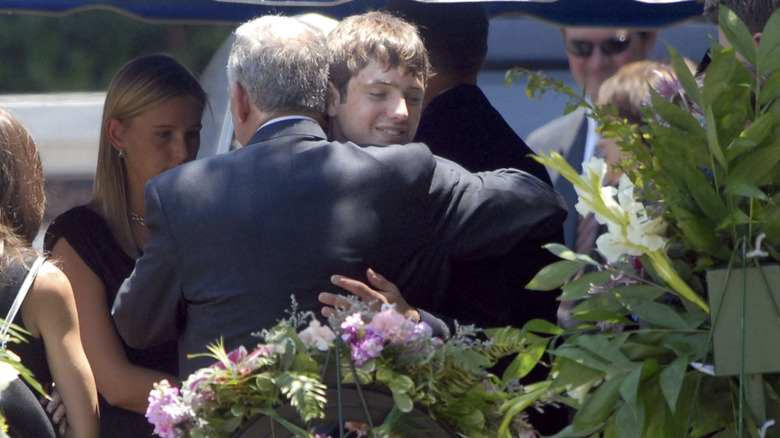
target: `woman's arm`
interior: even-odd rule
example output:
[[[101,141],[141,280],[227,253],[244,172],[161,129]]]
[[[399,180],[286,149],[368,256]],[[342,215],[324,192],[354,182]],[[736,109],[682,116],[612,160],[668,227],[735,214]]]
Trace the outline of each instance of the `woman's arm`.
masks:
[[[175,377],[161,372],[137,366],[129,362],[125,354],[123,346],[114,326],[104,284],[79,256],[65,238],[60,238],[52,249],[52,256],[58,260],[62,270],[69,279],[73,289],[81,331],[82,342],[94,374],[98,390],[109,404],[140,413],[145,413],[153,383],[166,378],[174,384],[178,381]]]
[[[86,438],[99,437],[98,414],[98,398],[93,376],[81,343],[76,307],[70,285],[64,274],[47,261],[42,267],[21,309],[23,321],[33,336],[40,336],[44,341],[48,363],[53,377],[57,384],[67,412],[69,427],[66,436],[71,437]]]

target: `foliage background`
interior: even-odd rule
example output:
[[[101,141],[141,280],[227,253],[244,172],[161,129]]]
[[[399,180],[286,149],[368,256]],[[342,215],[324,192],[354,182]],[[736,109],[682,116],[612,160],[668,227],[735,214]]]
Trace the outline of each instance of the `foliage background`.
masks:
[[[94,91],[105,90],[116,71],[129,60],[140,55],[163,52],[173,56],[197,74],[203,70],[214,52],[230,33],[234,25],[161,24],[141,21],[136,18],[105,10],[92,10],[61,16],[49,16],[18,14],[0,15],[0,93],[8,94],[62,91]]]

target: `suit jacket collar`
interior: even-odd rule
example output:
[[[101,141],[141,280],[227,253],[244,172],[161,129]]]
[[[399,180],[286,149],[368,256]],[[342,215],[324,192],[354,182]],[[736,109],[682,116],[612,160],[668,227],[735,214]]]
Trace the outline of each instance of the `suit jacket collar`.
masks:
[[[309,137],[313,140],[326,140],[326,136],[321,126],[313,120],[308,118],[301,118],[299,119],[289,119],[270,124],[259,129],[252,137],[249,141],[246,146],[250,146],[259,143],[278,138],[288,136],[304,136]]]

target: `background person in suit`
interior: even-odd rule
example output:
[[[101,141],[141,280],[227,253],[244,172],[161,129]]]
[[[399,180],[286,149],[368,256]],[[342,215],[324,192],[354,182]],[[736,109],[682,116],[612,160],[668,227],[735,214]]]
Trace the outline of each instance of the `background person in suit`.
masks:
[[[277,321],[290,306],[290,295],[294,294],[302,310],[316,310],[318,291],[336,289],[329,281],[334,271],[355,277],[371,266],[395,279],[401,288],[422,301],[441,299],[441,273],[450,262],[505,251],[525,234],[559,226],[566,212],[561,199],[550,187],[527,174],[511,170],[476,176],[447,161],[436,159],[423,144],[362,148],[352,143],[329,142],[317,120],[324,112],[328,73],[328,51],[324,36],[316,29],[290,17],[264,16],[238,27],[228,64],[232,114],[237,140],[246,146],[234,152],[176,167],[146,184],[146,222],[151,230],[150,241],[130,278],[123,283],[112,311],[119,332],[129,345],[141,348],[178,338],[181,377],[211,362],[208,358],[185,360],[188,354],[205,352],[207,346],[222,337],[227,350],[259,342],[250,334]]]
[[[477,85],[477,77],[487,53],[488,18],[483,6],[476,3],[427,4],[408,0],[390,0],[388,10],[416,24],[429,54],[434,72],[428,81],[420,120],[415,140],[427,144],[434,154],[452,160],[473,173],[504,168],[514,168],[525,171],[551,185],[550,178],[544,166],[530,157],[533,152],[505,121]],[[454,266],[452,281],[447,293],[450,299],[439,304],[438,311],[466,323],[473,323],[481,327],[513,325],[519,327],[535,317],[555,321],[557,308],[557,296],[554,292],[525,290],[525,286],[541,268],[558,259],[543,247],[544,243],[563,242],[562,228],[557,236],[528,236],[506,254]]]
[[[578,85],[582,87],[591,102],[597,102],[600,85],[623,65],[647,58],[655,43],[657,31],[632,31],[624,29],[567,27],[560,30],[568,57],[570,71]],[[560,153],[575,170],[581,171],[583,162],[588,161],[593,154],[598,138],[595,121],[588,117],[584,108],[579,108],[574,111],[554,120],[532,132],[528,137],[528,143],[535,152]],[[565,244],[573,250],[577,233],[578,217],[574,209],[577,199],[572,184],[555,174],[552,179],[556,189],[565,199],[570,212],[564,225]]]

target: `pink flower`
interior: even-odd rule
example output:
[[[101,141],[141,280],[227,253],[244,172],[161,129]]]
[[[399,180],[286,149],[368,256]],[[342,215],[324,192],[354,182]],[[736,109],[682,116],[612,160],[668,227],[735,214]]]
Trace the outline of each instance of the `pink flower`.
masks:
[[[318,320],[313,320],[309,322],[309,327],[301,331],[299,334],[300,339],[308,346],[314,344],[317,349],[321,351],[327,351],[331,342],[335,339],[335,333],[327,326],[322,326]]]
[[[413,330],[413,324],[393,308],[388,306],[383,306],[383,310],[373,316],[371,322],[367,324],[367,328],[371,328],[383,338],[392,344],[397,345],[403,345],[409,342],[411,334]]]

